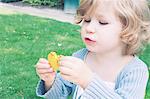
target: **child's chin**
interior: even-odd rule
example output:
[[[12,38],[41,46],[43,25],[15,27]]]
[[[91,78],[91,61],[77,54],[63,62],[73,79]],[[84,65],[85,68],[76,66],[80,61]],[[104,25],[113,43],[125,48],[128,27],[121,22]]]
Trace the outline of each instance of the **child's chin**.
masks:
[[[96,48],[91,46],[86,46],[87,50],[91,52],[96,52]]]

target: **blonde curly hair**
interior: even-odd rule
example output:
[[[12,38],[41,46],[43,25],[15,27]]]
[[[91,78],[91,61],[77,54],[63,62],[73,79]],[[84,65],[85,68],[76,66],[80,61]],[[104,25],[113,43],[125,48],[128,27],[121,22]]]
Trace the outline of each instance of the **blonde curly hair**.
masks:
[[[124,54],[133,55],[138,54],[150,40],[150,11],[148,7],[148,2],[145,0],[109,0],[114,3],[113,4],[115,11],[116,15],[119,17],[121,24],[122,22],[123,28],[123,29],[121,33],[120,34],[121,41],[126,45]],[[81,0],[79,8],[77,10],[76,23],[78,24],[82,22],[84,15],[86,15],[87,12],[95,12],[92,10],[95,10],[97,6],[100,6],[97,3],[98,0]]]

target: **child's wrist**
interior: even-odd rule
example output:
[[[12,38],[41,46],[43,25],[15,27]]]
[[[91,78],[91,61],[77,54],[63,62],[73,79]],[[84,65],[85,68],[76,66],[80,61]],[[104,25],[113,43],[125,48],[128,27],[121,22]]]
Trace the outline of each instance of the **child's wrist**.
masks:
[[[81,87],[84,89],[87,87],[92,80],[94,75],[94,73],[92,73],[86,77],[88,78],[86,79],[82,79],[84,80],[82,85],[81,83]]]
[[[55,81],[55,77],[53,80],[49,81],[45,81],[45,90],[48,91],[52,86]]]
[[[51,88],[52,84],[51,82],[47,82],[46,80],[45,85],[45,90],[47,91]]]

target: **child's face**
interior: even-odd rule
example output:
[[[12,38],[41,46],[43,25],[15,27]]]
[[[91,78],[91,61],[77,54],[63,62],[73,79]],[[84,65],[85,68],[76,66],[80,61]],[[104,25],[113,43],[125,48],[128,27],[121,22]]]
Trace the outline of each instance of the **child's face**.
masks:
[[[85,44],[87,48],[88,49],[93,52],[104,53],[104,52],[113,51],[121,50],[122,48],[122,44],[120,38],[120,34],[122,29],[122,25],[120,21],[119,22],[119,18],[115,16],[115,12],[111,3],[105,2],[101,2],[105,4],[101,5],[99,5],[96,9],[94,13],[95,14],[85,16],[83,22],[81,29],[81,35],[82,39]]]

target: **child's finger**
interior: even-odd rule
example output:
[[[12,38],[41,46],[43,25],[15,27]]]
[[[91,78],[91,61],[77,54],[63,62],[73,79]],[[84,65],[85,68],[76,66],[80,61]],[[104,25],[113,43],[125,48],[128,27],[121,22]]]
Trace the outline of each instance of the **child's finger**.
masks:
[[[61,60],[60,62],[59,60],[60,67],[66,67],[72,69],[72,65],[73,63],[69,61]]]
[[[54,72],[52,68],[48,69],[36,69],[36,71],[40,74],[53,73]]]
[[[41,69],[47,69],[51,68],[49,64],[37,63],[36,66],[36,68]]]
[[[73,71],[71,69],[64,67],[63,68],[61,65],[59,69],[62,74],[67,75],[71,75]]]
[[[68,81],[73,83],[72,77],[69,75],[61,74],[62,78]]]
[[[41,63],[45,63],[45,64],[49,63],[48,60],[47,60],[44,58],[40,58],[39,61]]]
[[[61,58],[60,57],[60,61],[68,61],[73,62],[78,61],[76,62],[81,61],[83,61],[81,59],[71,56],[65,56]]]
[[[49,74],[41,74],[39,77],[43,80],[53,80],[50,78],[55,76],[55,74],[53,73]]]
[[[80,60],[78,58],[71,56],[64,56],[59,59],[63,60]]]

